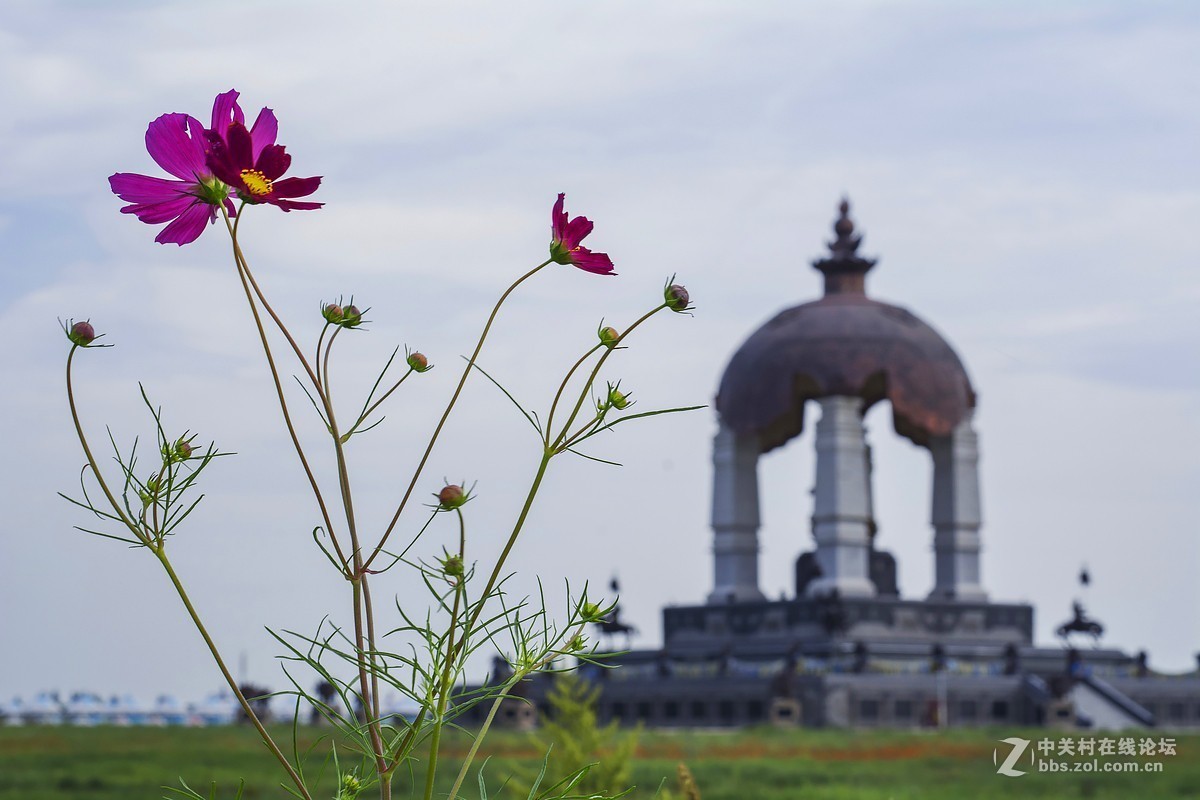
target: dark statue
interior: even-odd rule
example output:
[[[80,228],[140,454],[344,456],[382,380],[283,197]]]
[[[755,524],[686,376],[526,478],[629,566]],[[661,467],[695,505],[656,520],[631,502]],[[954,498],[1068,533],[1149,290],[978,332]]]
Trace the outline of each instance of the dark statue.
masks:
[[[1094,641],[1098,641],[1104,630],[1103,626],[1100,622],[1088,618],[1082,605],[1079,601],[1073,601],[1073,618],[1057,628],[1057,635],[1067,641],[1071,633],[1084,633],[1092,636]]]

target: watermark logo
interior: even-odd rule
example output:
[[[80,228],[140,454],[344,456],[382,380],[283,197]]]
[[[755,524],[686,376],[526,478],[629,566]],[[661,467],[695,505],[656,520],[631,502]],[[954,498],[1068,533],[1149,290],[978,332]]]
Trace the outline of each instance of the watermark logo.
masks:
[[[1001,743],[1009,745],[1010,749],[1003,762],[999,763],[999,751],[1003,748],[994,748],[993,753],[993,762],[997,767],[997,774],[1012,777],[1023,776],[1026,772],[1015,768],[1022,756],[1028,749],[1032,741],[1017,737],[1010,737],[1000,741]],[[1034,757],[1033,751],[1029,751],[1031,765]]]
[[[1173,737],[1099,737],[1088,736],[1045,738],[1036,741],[1013,736],[1000,740],[1000,746],[993,749],[993,763],[996,767],[996,773],[1008,777],[1020,777],[1028,773],[1107,772],[1160,773],[1164,771],[1164,757],[1174,757],[1177,752],[1177,743]],[[1028,768],[1020,769],[1018,765],[1023,766],[1028,753]]]

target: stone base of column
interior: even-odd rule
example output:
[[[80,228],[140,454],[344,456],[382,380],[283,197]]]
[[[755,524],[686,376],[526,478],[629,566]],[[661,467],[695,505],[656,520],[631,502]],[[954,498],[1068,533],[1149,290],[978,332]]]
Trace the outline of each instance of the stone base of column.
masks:
[[[960,586],[945,588],[937,587],[928,595],[928,599],[932,601],[984,602],[988,600],[987,592],[980,585],[960,585]]]
[[[876,593],[875,585],[868,579],[845,576],[835,578],[821,577],[816,579],[809,583],[805,593],[807,597],[828,597],[836,593],[839,598],[860,597],[874,597]]]
[[[726,587],[717,587],[706,597],[706,604],[713,605],[734,604],[739,603],[762,602],[767,600],[766,596],[755,587],[739,586],[730,586]]]

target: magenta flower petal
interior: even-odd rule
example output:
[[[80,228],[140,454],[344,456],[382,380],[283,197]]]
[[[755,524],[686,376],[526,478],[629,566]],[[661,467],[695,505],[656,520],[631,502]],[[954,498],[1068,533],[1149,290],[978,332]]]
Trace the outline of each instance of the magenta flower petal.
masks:
[[[183,194],[179,194],[169,200],[153,203],[132,204],[121,209],[121,213],[128,213],[136,215],[139,220],[148,224],[158,224],[172,220],[187,210],[194,204],[200,201],[196,198]]]
[[[277,179],[286,172],[291,162],[291,157],[282,145],[272,144],[262,150],[261,156],[257,156],[255,162],[255,168],[262,173],[266,179],[273,181]]]
[[[207,158],[207,165],[214,175],[225,183],[235,187],[240,186],[239,170],[232,160],[230,150],[223,138],[213,131],[207,131],[206,136],[208,145]]]
[[[552,210],[552,240],[550,246],[550,260],[556,263],[575,266],[586,271],[598,274],[614,275],[614,265],[606,253],[594,253],[579,243],[593,231],[594,223],[582,215],[570,220],[564,208],[565,194],[560,192]]]
[[[156,163],[169,173],[181,179],[195,181],[199,175],[208,174],[205,158],[205,150],[202,138],[203,129],[198,120],[184,114],[173,113],[160,116],[149,125],[145,136],[147,150]]]
[[[264,107],[260,112],[253,126],[250,131],[252,140],[252,158],[257,162],[265,147],[275,144],[278,130],[278,122],[272,109]]]
[[[244,124],[244,114],[237,101],[239,93],[232,89],[215,97],[210,129],[224,140],[228,127],[235,122]]]
[[[562,241],[563,245],[568,249],[574,249],[593,229],[594,223],[585,217],[579,216],[567,223]]]
[[[180,193],[180,187],[190,184],[184,182],[129,173],[118,173],[110,176],[109,180],[112,191],[125,201],[133,203],[157,203],[174,197]]]
[[[284,146],[275,143],[265,144],[255,157],[255,135],[243,125],[235,122],[230,124],[224,139],[212,130],[207,133],[208,150],[207,165],[216,176],[233,187],[244,201],[255,203],[271,203],[284,210],[310,210],[319,208],[324,204],[290,202],[290,198],[302,197],[312,194],[320,185],[321,177],[303,178],[280,178],[291,165],[291,157]],[[256,126],[262,125],[264,130],[271,131],[273,115],[265,108]]]
[[[235,168],[248,169],[253,168],[254,161],[253,156],[253,145],[251,135],[242,123],[233,123],[229,127],[224,138],[228,147],[229,157]]]
[[[321,208],[324,204],[317,202],[295,201],[284,199],[279,199],[270,201],[276,206],[286,212],[293,210],[313,210]]]
[[[292,198],[308,196],[313,193],[319,188],[322,178],[321,176],[306,178],[288,178],[274,182],[272,195],[281,198]]]
[[[564,210],[565,193],[559,193],[555,204],[552,210],[552,241],[562,241],[565,236],[567,221],[567,215]]]
[[[584,247],[578,246],[571,252],[572,264],[585,271],[597,274],[614,275],[614,264],[606,253],[594,253]]]
[[[161,244],[174,243],[181,246],[195,241],[204,230],[207,224],[215,218],[215,208],[197,200],[193,205],[182,213],[156,236],[155,241]]]

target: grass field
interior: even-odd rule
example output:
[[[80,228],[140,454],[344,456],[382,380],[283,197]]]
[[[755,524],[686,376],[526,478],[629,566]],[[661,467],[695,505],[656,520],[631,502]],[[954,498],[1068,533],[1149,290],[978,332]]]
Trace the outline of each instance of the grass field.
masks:
[[[1041,730],[980,730],[937,733],[901,732],[861,732],[758,729],[733,733],[691,732],[644,732],[634,766],[635,798],[651,798],[663,777],[673,776],[679,760],[688,763],[706,800],[889,800],[995,798],[1200,798],[1200,736],[1175,735],[1177,755],[1136,758],[1103,757],[1098,761],[1161,761],[1163,770],[1154,774],[1077,772],[1050,774],[1031,772],[1018,778],[997,776],[992,756],[998,739],[1016,736],[1037,740],[1046,734]],[[180,776],[199,789],[215,779],[223,790],[218,797],[231,799],[239,778],[247,779],[246,798],[287,797],[278,786],[277,767],[247,728],[41,728],[0,728],[0,800],[141,800],[162,797],[161,785],[177,785]],[[489,738],[488,787],[499,787],[514,763],[535,764],[541,756],[529,734],[499,732]],[[453,735],[442,752],[452,760],[466,752],[467,737]],[[406,777],[399,782],[397,797],[410,797]],[[479,797],[473,775],[467,797]],[[305,741],[314,741],[321,732],[303,731]],[[515,797],[514,792],[491,792],[488,797]],[[318,797],[333,797],[328,783]],[[287,741],[291,733],[281,731],[280,741]]]

